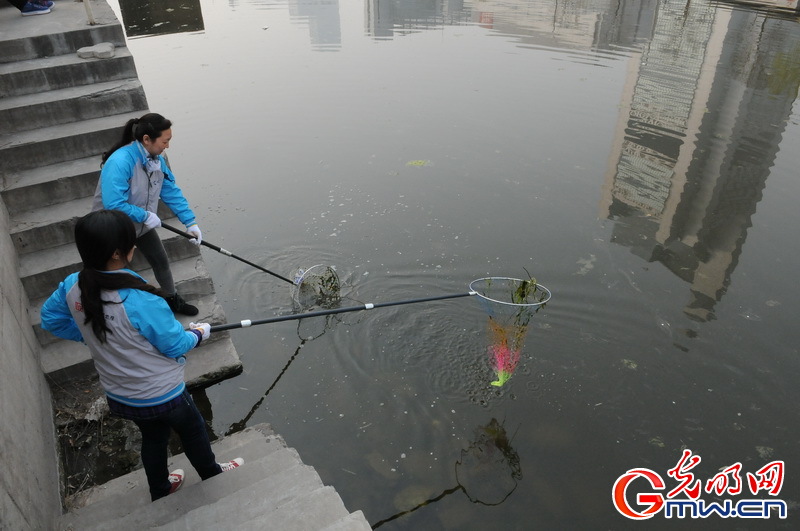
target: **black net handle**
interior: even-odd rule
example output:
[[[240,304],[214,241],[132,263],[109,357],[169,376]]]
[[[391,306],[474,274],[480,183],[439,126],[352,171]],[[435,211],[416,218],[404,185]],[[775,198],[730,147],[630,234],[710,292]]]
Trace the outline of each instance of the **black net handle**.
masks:
[[[258,269],[290,284],[294,285],[293,281],[281,275],[271,271],[246,259],[238,256],[225,249],[211,243],[201,239],[201,245],[208,247],[222,254],[233,258]],[[194,239],[194,236],[181,230],[166,224],[162,223],[160,227],[189,239]]]
[[[431,301],[451,299],[476,295],[476,292],[472,291],[464,293],[444,295],[389,302],[377,303],[369,303],[357,306],[321,310],[310,312],[269,318],[257,320],[244,320],[237,323],[233,323],[211,326],[211,332],[215,332],[252,326],[321,316],[366,310],[385,307],[427,302]]]

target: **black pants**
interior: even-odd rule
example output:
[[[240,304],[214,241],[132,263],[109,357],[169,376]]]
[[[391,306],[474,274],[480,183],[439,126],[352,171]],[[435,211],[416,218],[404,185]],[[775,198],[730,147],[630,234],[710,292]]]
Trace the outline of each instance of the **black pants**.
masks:
[[[27,2],[27,0],[8,0],[8,2],[21,11]]]
[[[166,295],[174,295],[176,292],[173,276],[171,272],[168,258],[162,242],[160,238],[155,230],[150,230],[137,238],[136,245],[139,250],[144,256],[152,267],[154,275],[160,287]]]
[[[168,446],[170,434],[173,429],[178,434],[186,456],[201,479],[205,480],[222,472],[211,447],[204,420],[188,392],[184,391],[179,397],[166,404],[149,408],[134,408],[109,401],[109,406],[114,414],[133,421],[141,431],[142,436],[141,457],[153,501],[169,494],[171,485],[168,479]]]

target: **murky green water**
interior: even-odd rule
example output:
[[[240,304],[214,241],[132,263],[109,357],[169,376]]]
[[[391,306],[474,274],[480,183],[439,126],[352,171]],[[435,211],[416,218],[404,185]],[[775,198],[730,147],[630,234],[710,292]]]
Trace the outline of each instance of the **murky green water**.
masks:
[[[496,388],[487,352],[488,316],[471,297],[258,327],[232,332],[245,366],[244,374],[207,390],[217,435],[267,421],[340,493],[350,511],[358,509],[383,529],[620,529],[630,524],[612,504],[612,485],[630,468],[648,468],[663,476],[669,491],[680,483],[667,474],[687,447],[703,459],[691,472],[704,481],[733,463],[741,463],[744,493],[702,494],[704,500],[764,498],[785,500],[790,518],[760,522],[767,527],[792,527],[800,495],[798,305],[800,114],[795,105],[800,83],[800,29],[797,19],[709,1],[356,1],[237,1],[163,2],[128,14],[129,35],[155,34],[129,40],[152,109],[174,120],[170,160],[208,239],[283,275],[318,263],[337,266],[348,305],[464,292],[472,279],[487,276],[535,277],[554,292],[553,300],[532,318],[517,371],[506,385]],[[230,320],[268,317],[291,308],[289,289],[275,278],[207,250],[204,255]],[[780,494],[748,493],[746,475],[777,459],[786,465]],[[668,520],[661,511],[641,527],[751,528],[754,519]],[[649,490],[644,478],[629,487],[628,500],[639,511],[634,495]]]

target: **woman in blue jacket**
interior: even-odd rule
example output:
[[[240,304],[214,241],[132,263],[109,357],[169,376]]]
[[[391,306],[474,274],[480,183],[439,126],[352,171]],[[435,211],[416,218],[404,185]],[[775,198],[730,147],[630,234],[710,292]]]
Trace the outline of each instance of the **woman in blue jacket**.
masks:
[[[169,207],[194,237],[190,242],[200,245],[202,235],[195,216],[181,190],[162,153],[168,148],[172,136],[171,121],[156,113],[149,113],[139,118],[131,119],[125,124],[121,139],[103,156],[101,174],[95,194],[92,210],[107,209],[120,210],[129,216],[135,225],[137,237],[136,245],[151,265],[157,282],[167,296],[167,301],[174,312],[190,316],[198,315],[198,308],[187,303],[177,293],[166,252],[160,238],[154,229],[162,225],[157,213],[159,198]]]
[[[75,239],[84,269],[68,276],[44,304],[41,313],[42,328],[62,338],[84,342],[89,348],[111,411],[115,415],[131,420],[139,427],[142,435],[141,456],[153,501],[179,489],[183,479],[183,470],[167,471],[169,432],[174,429],[180,437],[185,454],[203,480],[241,465],[244,461],[239,458],[224,464],[217,463],[209,441],[204,420],[186,389],[184,381],[185,354],[211,335],[208,323],[191,323],[188,332],[175,317],[159,291],[127,267],[134,255],[136,236],[134,224],[125,213],[113,210],[99,210],[82,217],[75,226]]]

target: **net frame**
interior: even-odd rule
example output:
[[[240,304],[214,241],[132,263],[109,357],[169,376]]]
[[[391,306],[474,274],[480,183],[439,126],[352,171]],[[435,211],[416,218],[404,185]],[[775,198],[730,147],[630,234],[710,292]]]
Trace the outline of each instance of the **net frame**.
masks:
[[[521,307],[540,307],[546,304],[551,299],[552,295],[551,291],[541,284],[537,283],[535,279],[531,279],[525,280],[512,277],[483,277],[471,281],[468,288],[477,295],[482,300],[503,305]],[[476,287],[476,283],[483,281],[484,282],[501,281],[510,281],[519,282],[521,287],[525,283],[533,285],[532,295],[538,290],[542,290],[542,298],[534,302],[517,303],[512,301],[508,302],[493,298],[483,293]]]
[[[299,268],[292,274],[293,284],[290,288],[290,292],[293,303],[297,307],[306,309],[313,306],[328,308],[334,307],[340,300],[341,282],[333,266],[318,264],[305,269]]]

